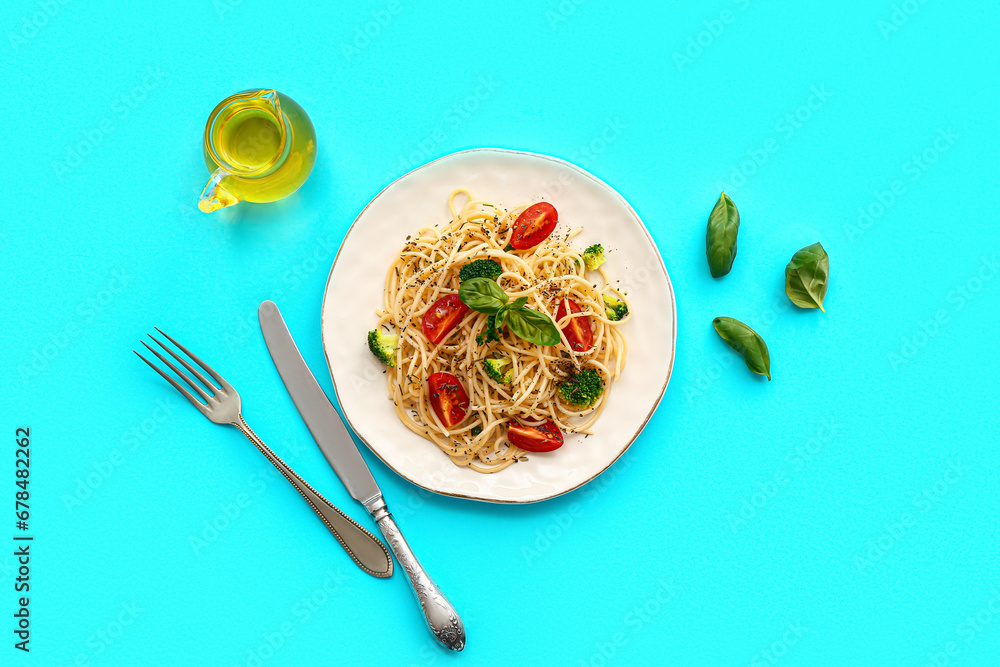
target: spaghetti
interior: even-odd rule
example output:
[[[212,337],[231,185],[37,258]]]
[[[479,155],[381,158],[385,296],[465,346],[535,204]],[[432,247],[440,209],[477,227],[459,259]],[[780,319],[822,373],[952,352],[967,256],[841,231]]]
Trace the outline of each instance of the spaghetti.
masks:
[[[621,375],[627,354],[627,342],[619,328],[631,315],[613,321],[605,312],[604,294],[627,304],[625,295],[612,285],[602,266],[588,273],[581,252],[569,243],[582,229],[552,235],[532,249],[516,250],[509,245],[517,217],[526,205],[508,211],[485,201],[475,200],[470,192],[459,188],[448,197],[451,221],[419,229],[407,242],[385,274],[384,306],[377,310],[379,328],[395,329],[399,336],[396,366],[386,369],[388,393],[402,422],[412,431],[436,444],[455,464],[485,473],[500,471],[527,456],[507,438],[508,426],[514,421],[532,427],[551,421],[564,432],[590,434],[607,401],[611,385]],[[497,261],[504,270],[497,282],[512,300],[526,296],[528,308],[547,314],[562,330],[574,316],[589,318],[593,332],[593,345],[585,351],[573,350],[563,330],[560,344],[546,348],[518,337],[506,328],[498,331],[499,341],[483,344],[476,342],[487,326],[488,315],[470,309],[439,344],[432,344],[421,330],[421,318],[437,300],[460,291],[459,271],[466,263],[487,258]],[[449,429],[444,426],[429,403],[428,376],[438,372],[455,374],[469,394],[469,408],[464,420]],[[586,367],[600,372],[606,388],[594,404],[584,409],[565,402],[558,392],[559,385]],[[485,373],[482,360],[500,356],[510,358],[510,384],[497,382]],[[556,321],[556,315],[568,299],[581,308]]]

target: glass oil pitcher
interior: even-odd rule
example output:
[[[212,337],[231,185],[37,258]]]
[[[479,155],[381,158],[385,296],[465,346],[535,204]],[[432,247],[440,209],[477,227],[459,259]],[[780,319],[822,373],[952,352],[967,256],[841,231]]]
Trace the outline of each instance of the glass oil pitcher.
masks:
[[[204,135],[204,158],[212,175],[201,195],[198,208],[205,212],[212,212],[243,200],[251,202],[271,202],[290,195],[303,184],[313,169],[317,151],[315,130],[305,111],[289,97],[271,89],[256,89],[229,96],[214,109],[207,122]]]

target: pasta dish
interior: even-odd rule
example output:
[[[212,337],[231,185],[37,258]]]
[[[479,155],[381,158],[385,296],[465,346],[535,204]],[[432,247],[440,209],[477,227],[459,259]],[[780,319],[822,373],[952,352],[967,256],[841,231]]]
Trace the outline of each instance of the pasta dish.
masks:
[[[631,318],[626,296],[605,273],[603,244],[578,249],[570,243],[583,227],[556,230],[558,215],[552,203],[540,202],[507,210],[459,188],[448,197],[451,220],[415,230],[386,271],[383,305],[376,310],[378,324],[368,335],[368,347],[386,366],[387,391],[400,420],[413,432],[436,444],[455,464],[486,473],[498,471],[527,458],[525,452],[547,452],[561,447],[564,433],[590,434],[626,361],[627,341],[620,327]]]

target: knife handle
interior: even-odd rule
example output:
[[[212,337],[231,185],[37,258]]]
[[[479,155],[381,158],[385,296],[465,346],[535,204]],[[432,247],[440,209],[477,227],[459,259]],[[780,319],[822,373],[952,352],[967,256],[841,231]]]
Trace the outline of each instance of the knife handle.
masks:
[[[364,505],[381,531],[396,559],[402,567],[424,615],[428,627],[437,640],[447,648],[456,651],[462,651],[465,646],[466,638],[464,624],[453,606],[427,574],[410,548],[381,497],[378,496]]]
[[[373,535],[331,503],[296,473],[260,439],[239,415],[238,422],[233,423],[296,489],[320,518],[352,559],[366,573],[379,578],[385,578],[391,576],[393,568],[391,559],[384,545]]]

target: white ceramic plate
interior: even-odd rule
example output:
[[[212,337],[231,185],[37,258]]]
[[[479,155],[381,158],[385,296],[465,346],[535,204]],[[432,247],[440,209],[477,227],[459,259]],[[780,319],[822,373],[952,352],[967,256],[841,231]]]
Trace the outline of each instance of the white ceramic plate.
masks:
[[[660,401],[671,373],[675,351],[676,315],[673,290],[661,258],[649,234],[632,208],[616,191],[582,169],[555,157],[497,149],[474,149],[442,157],[399,178],[376,196],[354,221],[335,260],[324,295],[322,326],[324,349],[340,405],[349,425],[377,456],[402,477],[432,492],[484,501],[508,503],[529,503],[554,497],[581,486],[608,468],[635,440]],[[450,219],[447,196],[458,187],[468,188],[476,197],[507,207],[544,199],[556,206],[561,221],[558,229],[581,226],[585,229],[573,242],[581,248],[600,241],[607,255],[606,272],[628,290],[633,317],[622,329],[629,346],[626,368],[610,391],[607,404],[590,437],[568,433],[563,447],[551,453],[528,453],[528,461],[517,463],[497,473],[483,474],[455,465],[433,444],[412,433],[399,421],[387,396],[383,366],[366,350],[365,337],[376,321],[374,310],[382,305],[384,273],[409,236],[422,226]]]

